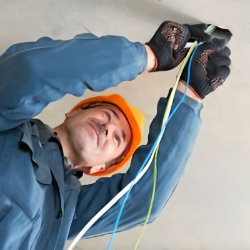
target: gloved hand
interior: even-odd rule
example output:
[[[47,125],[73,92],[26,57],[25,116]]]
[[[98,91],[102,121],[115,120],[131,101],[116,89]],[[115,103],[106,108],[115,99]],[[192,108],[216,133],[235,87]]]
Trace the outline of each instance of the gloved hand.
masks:
[[[205,24],[191,25],[183,25],[168,21],[166,21],[161,24],[156,32],[150,41],[146,44],[151,48],[155,55],[157,60],[157,64],[153,71],[169,70],[177,66],[183,60],[188,50],[184,48],[187,42],[191,39],[200,41],[204,42],[210,40],[210,36],[205,33],[204,30],[206,26]]]
[[[231,53],[229,48],[225,46],[226,40],[214,38],[211,42],[200,45],[194,55],[191,66],[190,83],[189,83],[191,88],[200,98],[204,98],[208,94],[213,91],[224,82],[230,73],[229,64],[230,66],[231,61],[229,57]],[[187,63],[181,76],[181,80],[187,81],[188,65]]]

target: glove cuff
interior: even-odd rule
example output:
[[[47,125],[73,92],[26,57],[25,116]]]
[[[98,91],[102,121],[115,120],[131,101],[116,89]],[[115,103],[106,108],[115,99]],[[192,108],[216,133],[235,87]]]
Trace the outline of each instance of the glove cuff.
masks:
[[[202,97],[196,92],[192,86],[189,86],[190,90],[194,93],[194,95],[201,99],[204,99],[204,97]]]

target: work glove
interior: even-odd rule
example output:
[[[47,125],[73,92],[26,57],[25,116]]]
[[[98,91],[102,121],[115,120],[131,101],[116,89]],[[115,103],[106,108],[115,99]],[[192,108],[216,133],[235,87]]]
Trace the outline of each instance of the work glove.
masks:
[[[155,67],[152,71],[158,71],[169,70],[177,66],[183,59],[188,51],[185,47],[186,43],[191,39],[192,41],[196,40],[200,42],[210,41],[210,36],[204,32],[206,26],[205,24],[191,25],[183,25],[169,21],[166,21],[161,24],[152,38],[146,45],[147,45],[151,48],[155,55],[157,60]]]
[[[231,53],[229,48],[225,46],[226,40],[214,38],[211,42],[200,45],[195,53],[191,64],[190,77],[190,81],[189,85],[195,94],[202,99],[208,94],[213,91],[219,86],[222,85],[230,73],[229,64],[230,66],[231,61],[229,57]],[[188,67],[188,62],[181,76],[181,80],[187,81]]]

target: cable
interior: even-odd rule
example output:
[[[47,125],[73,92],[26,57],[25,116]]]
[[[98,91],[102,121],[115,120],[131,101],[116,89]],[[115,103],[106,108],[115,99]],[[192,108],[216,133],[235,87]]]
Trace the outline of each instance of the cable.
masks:
[[[152,195],[150,203],[149,208],[144,224],[136,241],[134,246],[134,250],[137,250],[142,238],[143,238],[145,231],[145,229],[150,218],[152,210],[155,194],[157,178],[157,162],[159,146],[158,146],[156,151],[155,154],[154,168],[153,181]],[[193,58],[194,55],[199,45],[197,45],[193,51],[189,61],[188,68],[187,80],[186,85],[185,92],[183,95],[183,96],[173,111],[170,115],[168,119],[168,121],[169,121],[177,110],[180,105],[184,100],[186,96],[186,90],[189,85],[190,77],[190,73],[191,65]]]
[[[156,187],[157,179],[157,165],[158,153],[159,147],[157,147],[157,148],[154,159],[154,167],[153,180],[153,184],[152,195],[148,212],[145,222],[142,228],[134,246],[134,250],[136,250],[138,247],[140,243],[142,238],[143,238],[145,230],[147,223],[148,222],[150,218],[154,200]]]
[[[149,167],[153,158],[153,153],[156,148],[157,144],[159,143],[164,131],[166,124],[164,124],[163,128],[160,132],[160,133],[156,139],[150,151],[139,170],[137,175],[134,180],[133,180],[125,187],[111,200],[92,218],[78,234],[72,242],[69,247],[68,250],[72,250],[77,243],[89,229],[102,215],[106,212],[122,197],[129,191],[131,187],[137,183],[142,177],[145,174]],[[169,100],[167,105],[166,108],[163,120],[165,120],[167,112],[169,113],[170,107],[169,103],[170,104],[173,102],[174,96],[181,73],[182,72],[187,61],[192,51],[191,49],[195,46],[193,45],[189,51],[181,66],[179,73],[177,76],[176,83],[169,97]]]
[[[128,192],[131,187],[137,183],[140,179],[145,174],[149,167],[153,158],[153,153],[150,158],[150,153],[151,153],[155,152],[155,146],[159,143],[164,131],[166,124],[165,124],[162,129],[160,133],[156,139],[149,153],[149,154],[144,161],[137,175],[134,180],[133,180],[124,188],[109,202],[92,218],[78,234],[75,238],[71,244],[68,249],[71,250],[94,223],[107,211],[122,197],[124,196],[124,194]],[[181,67],[177,76],[176,82],[174,87],[170,94],[169,98],[164,115],[163,121],[164,120],[165,122],[166,117],[168,117],[170,110],[171,105],[172,105],[178,82],[180,78],[182,72],[185,66],[192,51],[193,50],[197,43],[195,42],[189,51],[181,66]],[[177,105],[175,109],[175,113],[177,111],[178,105]],[[169,117],[171,118],[174,113]],[[146,165],[147,160],[149,160],[147,164]]]
[[[140,234],[139,235],[134,246],[134,250],[137,250],[138,247],[140,242],[143,237],[145,230],[145,228],[150,218],[151,213],[153,204],[156,186],[157,164],[158,151],[158,147],[156,152],[155,159],[154,170],[153,183],[153,187],[151,200],[147,216],[144,224]],[[203,43],[199,43],[195,48],[190,58],[189,64],[188,66],[188,70],[186,86],[184,95],[183,96],[178,104],[172,113],[171,115],[170,113],[169,120],[170,120],[174,113],[175,113],[179,106],[184,100],[186,96],[186,91],[189,86],[191,71],[191,64],[195,53],[198,48],[198,46],[202,44]],[[208,26],[205,32],[211,35],[214,31],[216,27],[215,25],[211,25],[209,26]]]
[[[68,250],[72,250],[77,243],[82,237],[97,220],[106,212],[122,197],[127,193],[132,185],[137,183],[140,179],[145,173],[148,169],[150,165],[151,164],[146,164],[144,169],[138,174],[134,180],[133,180],[124,188],[108,203],[91,219],[79,233],[72,242],[69,247]],[[151,156],[153,159],[153,154]],[[149,160],[151,159],[150,157]]]
[[[153,186],[152,195],[148,212],[145,222],[141,231],[138,237],[134,246],[134,250],[137,250],[138,247],[140,242],[143,237],[145,230],[145,228],[150,218],[151,213],[153,205],[154,198],[156,186],[156,184],[157,178],[156,180],[157,172],[157,164],[158,150],[158,146],[155,157],[154,168],[153,182]],[[175,113],[179,106],[184,100],[186,96],[186,91],[189,86],[191,71],[191,64],[195,53],[198,48],[198,46],[202,44],[203,43],[199,43],[195,48],[190,58],[189,64],[188,66],[188,70],[186,86],[184,95],[183,96],[178,104],[172,113],[171,115],[170,113],[169,120],[170,120],[174,113]],[[205,31],[206,33],[211,35],[214,31],[216,27],[215,25],[209,25]]]
[[[182,73],[186,64],[187,64],[189,58],[192,52],[196,46],[198,42],[194,42],[183,62],[178,73],[175,84],[172,90],[167,104],[165,110],[162,123],[162,128],[160,134],[161,135],[160,140],[164,132],[166,126],[169,120],[168,118],[170,111],[174,98],[175,93]],[[125,196],[119,212],[116,220],[114,229],[110,240],[109,243],[108,249],[111,250],[115,237],[121,216],[126,202],[128,198],[132,188],[134,184],[133,184]],[[154,143],[153,147],[152,147],[148,156],[149,156],[152,151],[153,155],[159,143]],[[137,174],[138,175],[142,171],[143,167],[143,165],[142,165]],[[159,139],[158,141],[159,135],[155,141],[160,142],[160,141]],[[177,109],[175,107],[174,112],[175,113]],[[152,163],[148,161],[149,165]],[[150,158],[153,159],[153,157]]]
[[[70,245],[68,249],[72,250],[73,248],[82,237],[97,220],[106,212],[122,197],[129,191],[131,187],[137,183],[147,171],[153,158],[153,153],[156,148],[157,144],[158,143],[159,143],[164,131],[166,124],[164,124],[163,128],[164,129],[160,131],[160,133],[156,139],[150,151],[139,170],[137,175],[134,180],[133,180],[124,188],[108,203],[92,218],[78,234],[75,238]],[[165,120],[166,114],[167,111],[169,114],[170,107],[169,103],[173,102],[174,96],[180,76],[189,57],[191,52],[191,49],[195,46],[192,46],[183,62],[178,75],[177,76],[176,83],[170,95],[168,103],[165,110],[165,114],[163,120]]]

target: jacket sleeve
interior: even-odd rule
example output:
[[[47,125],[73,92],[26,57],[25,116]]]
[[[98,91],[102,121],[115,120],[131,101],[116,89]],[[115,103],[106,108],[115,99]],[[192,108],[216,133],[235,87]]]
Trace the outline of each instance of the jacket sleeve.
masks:
[[[185,169],[188,159],[192,152],[198,134],[201,121],[200,118],[200,111],[203,105],[186,96],[184,101],[167,125],[167,126],[160,144],[158,159],[158,163],[157,184],[154,203],[150,221],[151,222],[157,217],[171,196],[179,181]],[[167,98],[161,98],[158,104],[157,114],[150,126],[150,128],[147,145],[139,147],[133,156],[130,167],[126,174],[118,174],[108,178],[99,179],[96,183],[90,185],[82,186],[76,209],[75,218],[72,224],[69,237],[75,236],[94,215],[110,200],[135,177],[138,171],[151,148],[160,130],[163,115],[167,101]],[[127,201],[120,220],[118,231],[126,230],[136,226],[145,221],[152,193],[153,175],[153,164],[152,162],[150,168],[142,178],[133,188]],[[90,237],[107,234],[113,231],[116,219],[122,202],[118,202],[99,219],[86,233],[83,237]],[[174,101],[173,108],[177,104],[182,96],[181,92],[177,91]]]
[[[70,40],[53,40],[47,37],[44,37],[35,42],[31,42],[16,44],[10,47],[0,58],[0,131],[10,129],[19,125],[27,119],[30,119],[40,113],[48,104],[61,98],[66,94],[71,94],[77,96],[82,96],[86,88],[95,91],[101,91],[107,88],[115,86],[125,80],[132,80],[139,74],[144,71],[147,61],[146,51],[143,44],[136,42],[135,43],[128,41],[125,37],[111,36],[97,37],[92,34],[82,34],[77,36]]]

